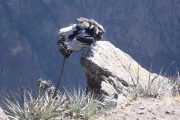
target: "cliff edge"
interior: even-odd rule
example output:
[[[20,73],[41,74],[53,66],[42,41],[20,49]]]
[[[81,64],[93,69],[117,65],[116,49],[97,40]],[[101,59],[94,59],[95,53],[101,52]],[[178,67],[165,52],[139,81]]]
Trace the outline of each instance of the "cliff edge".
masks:
[[[133,86],[140,84],[144,87],[147,83],[148,85],[148,80],[158,81],[162,80],[167,81],[163,79],[169,79],[162,76],[150,72],[144,68],[138,63],[129,55],[117,48],[111,43],[108,41],[97,41],[97,42],[93,44],[90,48],[86,49],[83,50],[81,58],[81,64],[84,69],[86,73],[88,87],[87,85],[88,90],[92,90],[96,92],[97,93],[102,93],[109,96],[116,97],[118,96],[116,95],[122,92],[122,87],[126,87]]]

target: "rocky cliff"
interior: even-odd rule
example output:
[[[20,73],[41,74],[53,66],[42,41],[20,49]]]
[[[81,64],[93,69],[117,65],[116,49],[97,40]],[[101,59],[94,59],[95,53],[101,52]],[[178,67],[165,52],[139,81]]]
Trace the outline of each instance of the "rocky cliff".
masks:
[[[97,93],[105,93],[106,95],[113,96],[117,94],[122,93],[122,90],[120,90],[123,86],[126,87],[136,86],[138,84],[142,85],[143,87],[147,87],[150,81],[152,81],[157,84],[158,82],[159,81],[168,83],[168,79],[160,75],[155,74],[150,72],[144,68],[139,64],[130,56],[114,46],[113,44],[107,41],[97,41],[96,43],[89,48],[83,50],[81,60],[81,64],[83,67],[86,74],[88,86],[87,85],[88,90],[92,90],[96,92]]]
[[[78,17],[82,16],[95,19],[103,25],[106,30],[105,39],[108,39],[119,48],[131,55],[137,61],[148,69],[153,58],[153,70],[158,72],[163,65],[167,66],[171,61],[176,61],[176,67],[179,68],[180,64],[180,46],[180,0],[152,0],[148,1],[140,0],[133,1],[129,0],[91,0],[87,1],[81,0],[1,0],[0,3],[0,70],[0,88],[16,89],[20,80],[26,86],[32,87],[35,81],[40,78],[50,79],[54,81],[58,79],[59,73],[61,66],[62,57],[59,53],[56,45],[57,33],[58,29],[72,22]],[[77,86],[84,81],[85,77],[79,63],[79,56],[75,52],[66,63],[66,66],[63,79],[63,84],[70,87]]]

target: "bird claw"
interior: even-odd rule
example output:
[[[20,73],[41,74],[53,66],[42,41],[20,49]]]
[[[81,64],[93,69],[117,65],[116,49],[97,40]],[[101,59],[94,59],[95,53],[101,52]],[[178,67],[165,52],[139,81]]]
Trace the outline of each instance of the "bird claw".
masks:
[[[67,59],[72,52],[72,50],[68,49],[66,45],[65,46],[64,42],[59,42],[58,40],[59,50]]]

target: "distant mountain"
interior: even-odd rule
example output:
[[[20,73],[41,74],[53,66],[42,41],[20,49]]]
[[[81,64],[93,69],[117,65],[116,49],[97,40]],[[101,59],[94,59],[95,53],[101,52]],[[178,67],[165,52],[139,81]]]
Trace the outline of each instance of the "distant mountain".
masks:
[[[105,39],[111,40],[111,42],[137,60],[140,64],[148,69],[153,58],[153,71],[158,72],[164,64],[166,67],[173,61],[175,61],[175,63],[171,70],[170,74],[174,73],[176,69],[180,68],[180,0],[153,0],[149,1],[139,0],[134,1],[128,0],[70,0],[0,0],[0,69],[0,88],[15,89],[20,86],[20,82],[27,87],[33,87],[35,82],[38,78],[50,79],[56,82],[59,76],[62,62],[62,56],[59,52],[56,44],[57,40],[57,33],[58,29],[67,25],[75,21],[76,18],[81,16],[94,19],[101,23],[106,28]],[[77,86],[80,84],[85,84],[85,74],[80,66],[78,53],[74,53],[67,61],[65,65],[65,70],[63,80],[63,86],[70,87]]]

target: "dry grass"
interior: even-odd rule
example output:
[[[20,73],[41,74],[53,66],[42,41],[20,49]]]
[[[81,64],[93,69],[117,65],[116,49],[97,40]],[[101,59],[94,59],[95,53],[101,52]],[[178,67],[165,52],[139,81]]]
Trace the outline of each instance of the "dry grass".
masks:
[[[148,79],[146,84],[144,85],[142,85],[139,81],[139,76],[136,78],[131,76],[131,80],[133,81],[133,86],[131,86],[125,91],[128,91],[128,95],[129,94],[133,95],[132,94],[137,97],[152,98],[159,98],[163,97],[163,96],[168,94],[172,96],[172,95],[176,95],[180,93],[180,79],[179,72],[178,72],[172,77],[168,78],[165,77],[166,75],[168,70],[162,75],[162,68],[159,74],[157,75],[152,77],[151,74],[152,76],[151,69],[150,71]],[[160,75],[162,77],[163,75],[165,78],[163,79],[159,79]],[[139,70],[138,71],[139,73]]]

